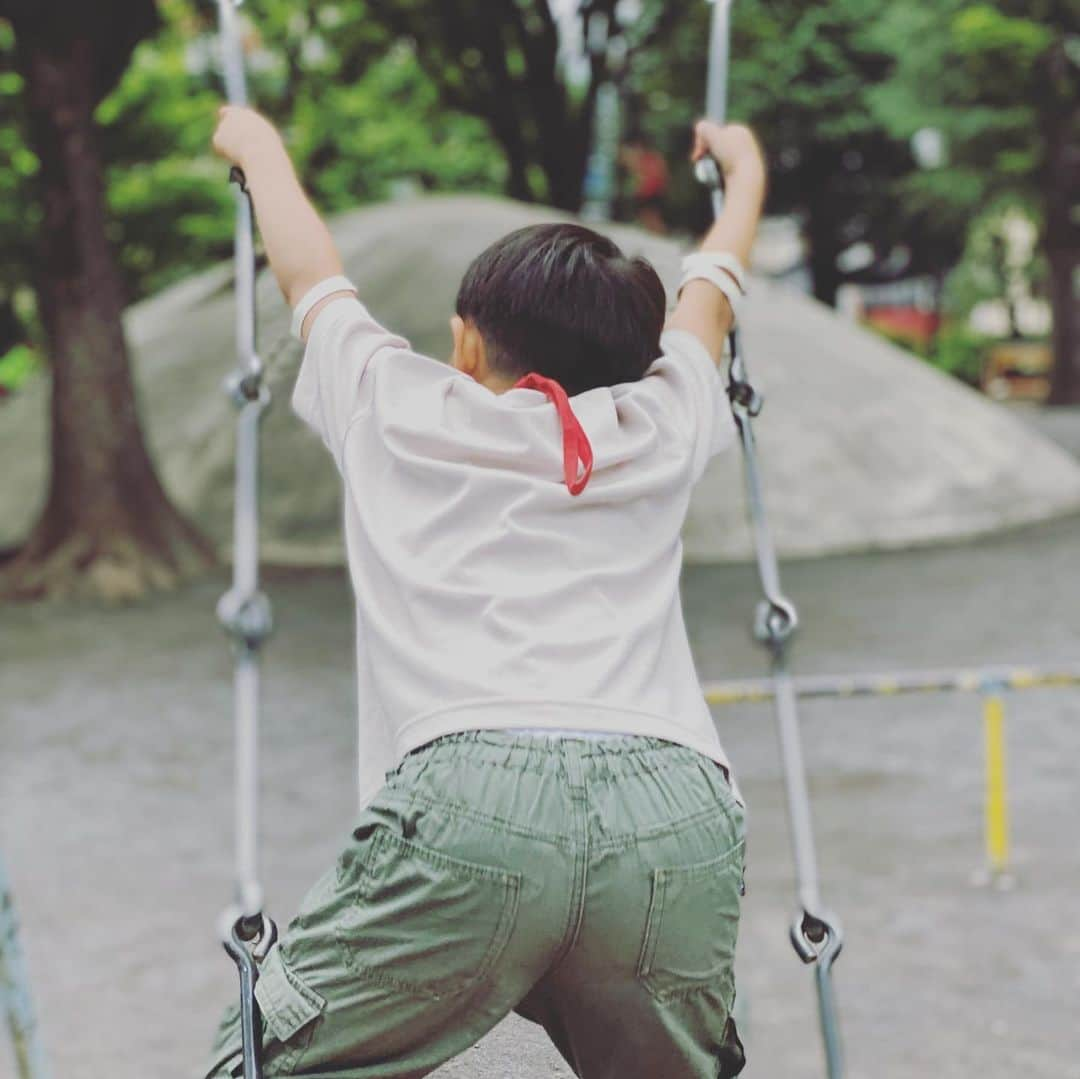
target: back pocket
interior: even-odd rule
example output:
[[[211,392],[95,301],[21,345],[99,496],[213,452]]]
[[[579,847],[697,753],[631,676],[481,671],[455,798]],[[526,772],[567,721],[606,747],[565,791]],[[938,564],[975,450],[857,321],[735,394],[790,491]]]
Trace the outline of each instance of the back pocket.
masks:
[[[638,980],[660,1001],[705,989],[717,990],[729,1011],[734,997],[733,969],[739,917],[743,846],[741,842],[726,853],[705,863],[652,869],[649,911],[637,969]]]
[[[516,922],[522,874],[456,859],[380,828],[372,841],[373,845],[356,887],[357,900],[343,912],[335,933],[346,964],[354,974],[405,993],[437,999],[465,991],[484,979],[501,956]]]

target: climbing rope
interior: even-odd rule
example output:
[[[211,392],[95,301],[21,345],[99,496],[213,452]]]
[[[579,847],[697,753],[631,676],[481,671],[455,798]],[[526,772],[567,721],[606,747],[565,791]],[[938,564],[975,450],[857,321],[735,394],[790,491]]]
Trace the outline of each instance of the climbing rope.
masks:
[[[791,941],[801,961],[814,964],[821,1030],[828,1079],[840,1079],[843,1070],[838,1014],[831,973],[844,941],[837,918],[823,906],[821,895],[794,684],[787,663],[787,648],[798,625],[797,609],[782,593],[778,564],[764,503],[752,423],[764,404],[750,382],[737,330],[733,329],[728,341],[731,359],[728,392],[742,447],[749,514],[753,532],[760,581],[764,597],[755,611],[755,637],[768,649],[795,864],[798,908],[790,929]],[[709,0],[713,5],[706,115],[717,122],[724,122],[726,108],[731,0]],[[724,203],[721,170],[711,157],[698,162],[697,179],[710,190],[715,215],[719,215]]]
[[[10,1037],[18,1079],[48,1079],[50,1074],[39,1034],[31,998],[28,975],[19,941],[19,934],[12,889],[8,879],[4,860],[0,854],[0,1005]]]
[[[231,639],[234,662],[235,759],[235,886],[233,903],[221,914],[220,932],[226,951],[237,966],[240,983],[240,1011],[244,1079],[261,1079],[261,1022],[254,990],[258,974],[257,962],[265,956],[276,938],[276,927],[263,911],[263,898],[258,876],[257,847],[258,795],[258,726],[260,695],[260,650],[272,628],[271,604],[259,587],[258,522],[259,423],[271,399],[256,344],[255,279],[253,212],[243,172],[233,167],[229,179],[236,184],[235,266],[237,369],[226,379],[225,390],[237,413],[232,585],[217,605],[217,616]],[[236,12],[243,0],[217,0],[223,72],[227,97],[232,105],[247,105],[246,77]]]

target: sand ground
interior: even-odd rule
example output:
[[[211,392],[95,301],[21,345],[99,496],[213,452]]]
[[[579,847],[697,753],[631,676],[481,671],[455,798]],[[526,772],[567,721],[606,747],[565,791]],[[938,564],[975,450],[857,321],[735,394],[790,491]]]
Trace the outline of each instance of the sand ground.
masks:
[[[223,581],[216,578],[123,611],[53,607],[0,609],[0,843],[13,879],[36,1002],[54,1073],[60,1079],[183,1079],[197,1075],[219,1009],[234,994],[234,970],[214,940],[215,920],[230,890],[230,658],[212,614]],[[844,919],[848,942],[836,972],[851,1077],[1080,1077],[1076,1000],[1080,989],[1080,869],[1075,827],[1080,813],[1080,690],[1031,690],[1008,698],[1009,767],[1016,887],[1008,893],[974,887],[971,879],[982,864],[982,754],[979,699],[946,695],[807,703],[803,723],[825,896]],[[1079,517],[966,546],[789,564],[784,578],[805,622],[794,658],[801,673],[995,663],[1070,663],[1080,654]],[[263,754],[264,878],[270,911],[285,922],[307,886],[333,856],[353,810],[354,703],[350,599],[342,574],[270,574],[279,630],[268,650]],[[757,705],[716,710],[715,717],[750,804],[749,885],[738,961],[750,1079],[801,1079],[822,1074],[811,973],[797,962],[786,937],[793,904],[791,861],[771,710]],[[687,567],[683,582],[687,618],[702,679],[761,674],[764,662],[745,630],[757,591],[752,566]],[[484,1079],[571,1076],[542,1030],[512,1016],[438,1075]],[[14,1068],[0,1043],[0,1077]]]

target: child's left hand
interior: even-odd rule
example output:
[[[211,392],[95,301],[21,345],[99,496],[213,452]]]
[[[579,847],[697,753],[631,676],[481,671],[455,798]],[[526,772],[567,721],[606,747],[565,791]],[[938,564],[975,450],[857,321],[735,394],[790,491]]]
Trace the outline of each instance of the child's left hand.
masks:
[[[232,164],[244,168],[254,154],[266,146],[281,145],[281,137],[270,121],[251,108],[225,105],[219,109],[218,125],[213,137],[212,146],[215,152]]]

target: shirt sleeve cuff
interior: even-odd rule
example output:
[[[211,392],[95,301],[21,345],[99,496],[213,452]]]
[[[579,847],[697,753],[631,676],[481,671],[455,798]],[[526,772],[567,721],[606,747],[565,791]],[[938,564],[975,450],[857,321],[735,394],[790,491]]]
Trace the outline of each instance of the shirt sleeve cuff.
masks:
[[[357,292],[356,286],[346,277],[342,275],[338,275],[325,279],[314,286],[304,295],[294,308],[291,325],[291,333],[298,340],[302,340],[302,330],[304,322],[314,306],[335,292],[346,291]]]

